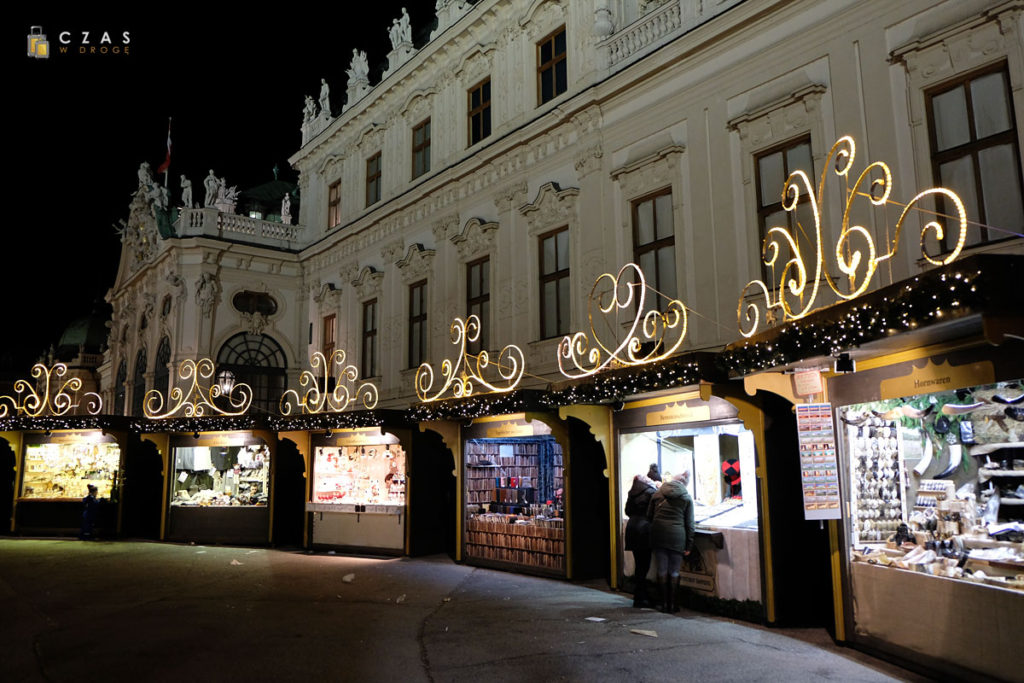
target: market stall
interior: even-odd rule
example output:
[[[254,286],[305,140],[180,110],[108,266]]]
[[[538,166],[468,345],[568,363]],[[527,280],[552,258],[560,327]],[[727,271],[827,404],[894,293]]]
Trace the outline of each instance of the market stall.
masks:
[[[407,471],[409,446],[407,429],[393,431],[372,427],[341,429],[312,435],[312,487],[306,509],[312,516],[312,546],[317,547],[339,547],[351,550],[404,554],[407,546]]]

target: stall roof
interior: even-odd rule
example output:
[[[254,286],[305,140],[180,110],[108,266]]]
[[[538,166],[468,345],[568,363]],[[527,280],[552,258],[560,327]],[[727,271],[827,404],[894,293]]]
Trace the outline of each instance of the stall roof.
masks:
[[[1004,335],[1024,336],[1024,307],[1021,300],[1021,279],[1024,274],[1024,256],[1011,255],[977,254],[879,289],[854,299],[829,306],[800,319],[771,328],[760,334],[729,345],[717,358],[721,367],[733,377],[764,371],[828,364],[840,353],[849,353],[853,359],[936,344],[976,338],[1000,344]]]
[[[45,431],[68,430],[95,430],[114,431],[130,429],[131,419],[127,417],[108,415],[65,415],[63,416],[41,416],[37,417],[19,416],[12,416],[0,419],[0,431],[8,432],[15,431]]]

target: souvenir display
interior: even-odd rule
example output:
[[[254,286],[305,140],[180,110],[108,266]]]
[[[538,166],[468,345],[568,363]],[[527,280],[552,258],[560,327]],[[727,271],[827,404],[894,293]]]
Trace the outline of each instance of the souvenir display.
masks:
[[[406,466],[405,453],[400,445],[381,443],[355,446],[319,447],[315,448],[314,477],[312,502],[320,504],[394,505],[404,505],[406,486],[405,478]]]
[[[1024,386],[1018,381],[844,407],[839,410],[840,421],[845,424],[844,447],[849,465],[852,560],[1017,589],[1024,589],[1024,425],[1006,414],[1006,409],[1024,400]]]
[[[181,447],[174,449],[175,475],[171,505],[180,506],[222,507],[227,506],[267,506],[270,471],[269,450],[265,445],[245,446]]]
[[[71,443],[50,443],[25,445],[24,473],[21,489],[21,499],[80,499],[87,494],[87,487],[91,484],[97,486],[99,498],[111,498],[120,463],[120,450],[117,444],[85,442]]]

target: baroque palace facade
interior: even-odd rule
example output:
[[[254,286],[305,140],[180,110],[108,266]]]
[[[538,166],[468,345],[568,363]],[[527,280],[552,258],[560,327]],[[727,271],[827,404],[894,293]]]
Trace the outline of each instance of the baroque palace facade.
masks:
[[[980,0],[902,3],[782,0],[599,0],[438,3],[438,28],[418,51],[399,32],[384,80],[371,86],[355,54],[344,107],[307,107],[300,150],[290,160],[299,173],[301,204],[297,225],[240,216],[213,208],[182,208],[171,238],[161,237],[142,191],[128,220],[121,268],[109,295],[115,320],[101,381],[106,405],[140,415],[143,387],[164,389],[180,359],[207,356],[256,384],[256,406],[270,411],[316,350],[344,349],[365,378],[379,378],[382,406],[401,407],[415,400],[413,375],[418,364],[451,356],[449,326],[454,318],[480,314],[483,349],[519,344],[534,384],[557,376],[556,349],[561,336],[588,326],[586,299],[597,276],[635,260],[658,291],[680,298],[693,311],[687,349],[717,348],[736,339],[736,293],[762,273],[761,246],[766,227],[782,216],[780,189],[788,173],[800,167],[816,179],[834,140],[851,134],[861,159],[886,159],[904,195],[940,182],[962,194],[974,220],[991,228],[972,231],[967,250],[1021,251],[1021,198],[1020,113],[1024,108],[1023,3]],[[899,280],[927,266],[909,249],[887,264],[889,281]],[[826,244],[838,237],[842,192],[826,187]],[[865,227],[883,240],[890,225],[880,217]]]

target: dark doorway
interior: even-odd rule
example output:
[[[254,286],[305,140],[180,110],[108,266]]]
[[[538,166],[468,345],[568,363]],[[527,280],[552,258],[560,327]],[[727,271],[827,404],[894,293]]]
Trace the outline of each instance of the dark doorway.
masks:
[[[410,481],[409,518],[410,528],[410,555],[425,555],[445,552],[454,559],[456,546],[456,480],[453,473],[456,467],[453,454],[437,432],[415,430],[412,439],[413,443],[409,465]]]
[[[603,474],[607,468],[604,449],[591,433],[587,424],[575,418],[568,418],[567,423],[569,430],[569,472],[571,527],[573,547],[573,580],[580,580],[604,577],[610,581],[609,479]]]
[[[124,460],[124,474],[120,486],[122,510],[122,535],[129,537],[159,540],[163,489],[163,465],[162,458],[155,445],[132,434],[130,438]]]
[[[304,543],[303,532],[306,496],[305,462],[295,443],[287,439],[279,441],[275,456],[272,492],[274,501],[273,514],[273,544],[278,547],[302,547]]]
[[[15,455],[7,440],[0,439],[0,534],[6,535],[11,533],[11,519],[13,512],[13,505],[15,481]]]

